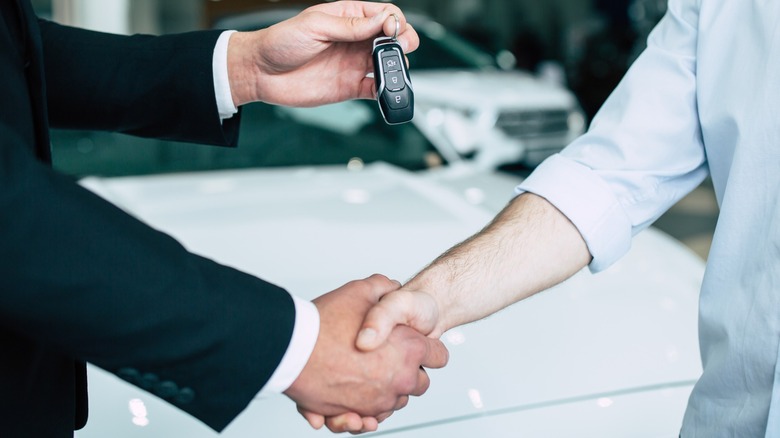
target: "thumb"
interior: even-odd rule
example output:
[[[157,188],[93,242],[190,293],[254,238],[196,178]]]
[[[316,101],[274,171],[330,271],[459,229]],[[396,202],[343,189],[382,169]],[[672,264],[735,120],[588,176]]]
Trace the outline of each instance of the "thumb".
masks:
[[[406,325],[425,335],[431,334],[438,322],[438,310],[435,300],[428,294],[423,292],[399,290],[386,295],[373,307],[369,310],[365,318],[356,342],[357,348],[366,351],[370,351],[383,344],[396,325]]]
[[[384,32],[392,28],[390,35],[393,35],[395,28],[395,19],[391,16],[389,12],[384,12],[371,17],[348,16],[344,17],[324,13],[316,12],[306,18],[311,18],[311,22],[317,24],[312,26],[313,29],[317,29],[320,35],[327,41],[342,42],[357,42],[371,39]],[[403,30],[405,21],[399,24]]]

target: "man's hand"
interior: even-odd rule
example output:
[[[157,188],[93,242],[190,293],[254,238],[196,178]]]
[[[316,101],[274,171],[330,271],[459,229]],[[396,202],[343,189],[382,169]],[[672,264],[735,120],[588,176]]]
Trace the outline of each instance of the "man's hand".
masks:
[[[425,292],[403,289],[384,295],[379,303],[368,312],[358,336],[356,345],[361,350],[370,351],[378,347],[389,335],[397,325],[408,326],[425,335],[437,339],[444,333],[445,327],[441,324],[439,306],[434,297]]]
[[[239,32],[231,36],[228,51],[228,70],[233,99],[236,106],[255,101],[288,106],[313,106],[360,98],[371,99],[375,94],[373,79],[365,77],[373,70],[371,53],[373,38],[382,35],[394,36],[396,29],[395,13],[400,22],[399,42],[406,53],[415,50],[419,44],[419,37],[407,22],[399,8],[391,4],[370,2],[340,1],[310,7],[297,16],[268,28],[252,32]]]
[[[333,417],[327,424],[331,430],[356,432],[375,430],[379,422],[407,404],[409,395],[421,396],[429,386],[429,379],[423,367],[440,368],[447,364],[448,352],[440,341],[428,338],[410,328],[401,326],[391,332],[384,344],[370,352],[360,352],[355,346],[356,335],[367,312],[385,294],[398,288],[399,284],[379,275],[375,275],[367,279],[351,282],[315,300],[321,319],[319,336],[312,355],[298,378],[285,393],[298,404],[299,410],[313,426],[318,427],[325,423],[324,417]]]

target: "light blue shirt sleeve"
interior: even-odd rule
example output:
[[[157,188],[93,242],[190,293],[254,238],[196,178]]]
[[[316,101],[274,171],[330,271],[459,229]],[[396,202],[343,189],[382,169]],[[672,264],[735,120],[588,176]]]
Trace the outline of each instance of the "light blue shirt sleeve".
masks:
[[[692,4],[673,0],[665,17],[648,38],[648,47],[640,56],[594,118],[589,130],[560,153],[547,160],[516,189],[517,193],[532,192],[547,199],[572,221],[582,235],[593,258],[589,269],[596,272],[606,269],[628,251],[633,235],[647,227],[671,206],[701,183],[707,175],[706,156],[698,119],[696,69],[697,32],[695,27],[697,10]]]

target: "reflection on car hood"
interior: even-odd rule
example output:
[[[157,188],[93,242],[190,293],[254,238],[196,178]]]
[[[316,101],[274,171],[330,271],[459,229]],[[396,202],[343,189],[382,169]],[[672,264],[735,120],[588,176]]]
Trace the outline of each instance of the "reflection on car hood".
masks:
[[[676,241],[652,229],[638,236],[629,255],[605,273],[594,276],[584,271],[563,284],[480,322],[451,330],[443,338],[452,355],[448,368],[430,371],[432,386],[429,392],[383,423],[381,430],[394,436],[426,436],[469,437],[489,431],[491,436],[644,436],[645,430],[671,436],[679,424],[691,384],[700,372],[696,334],[697,296],[703,270],[702,262]],[[84,185],[183,242],[191,250],[280,284],[295,294],[310,299],[352,280],[380,272],[403,281],[453,244],[480,229],[510,197],[517,179],[488,173],[478,177],[465,171],[460,175],[414,173],[376,163],[356,172],[338,167],[233,171],[213,173],[84,180]],[[77,437],[175,436],[216,437],[204,425],[149,395],[91,367],[90,372],[90,423]],[[254,402],[221,436],[315,436],[285,397],[279,396]],[[149,422],[141,428],[132,422],[141,404]],[[461,178],[469,184],[447,184]]]
[[[481,107],[542,110],[547,109],[569,109],[576,106],[576,101],[571,92],[557,85],[543,81],[526,72],[520,71],[443,70],[439,71],[424,70],[416,71],[412,67],[411,75],[416,98],[419,103],[435,102],[448,104],[457,107],[468,105],[472,107]]]

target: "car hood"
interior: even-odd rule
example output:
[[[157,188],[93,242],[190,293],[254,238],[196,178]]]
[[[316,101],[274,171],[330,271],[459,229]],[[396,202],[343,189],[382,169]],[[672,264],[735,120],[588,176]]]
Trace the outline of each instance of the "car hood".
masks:
[[[445,104],[452,107],[471,108],[528,109],[536,110],[553,109],[570,109],[577,106],[576,100],[570,92],[558,85],[543,81],[526,72],[517,70],[512,71],[454,70],[414,70],[412,65],[411,75],[417,104]]]
[[[676,434],[668,425],[679,424],[690,387],[700,372],[696,333],[697,295],[703,272],[703,262],[677,242],[652,228],[636,238],[630,254],[606,272],[594,276],[584,271],[552,290],[540,294],[480,322],[453,329],[442,337],[451,354],[450,364],[443,370],[430,370],[432,385],[428,393],[383,423],[380,431],[395,436],[434,436],[465,437],[487,432],[494,436],[655,436],[636,430],[637,424],[658,423],[663,430],[648,429],[647,433]],[[467,170],[413,173],[384,164],[373,164],[357,172],[338,167],[235,171],[107,179],[88,178],[82,184],[152,225],[173,235],[191,250],[286,287],[292,293],[310,300],[351,280],[379,272],[404,281],[446,249],[483,227],[509,198],[518,179],[491,173],[471,173]],[[77,437],[181,436],[212,437],[217,435],[184,413],[98,369],[90,367],[90,423]],[[284,396],[255,400],[221,436],[315,436]]]

